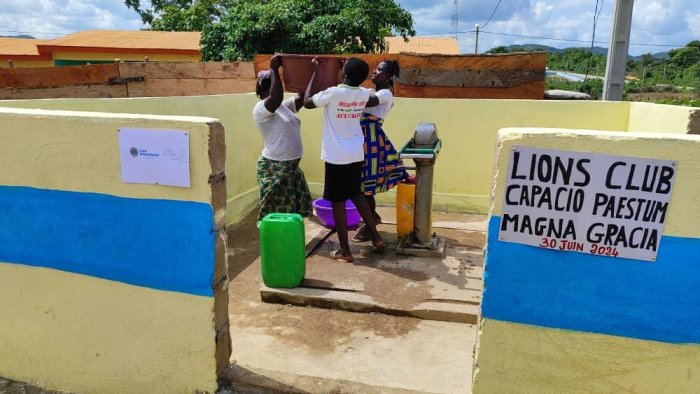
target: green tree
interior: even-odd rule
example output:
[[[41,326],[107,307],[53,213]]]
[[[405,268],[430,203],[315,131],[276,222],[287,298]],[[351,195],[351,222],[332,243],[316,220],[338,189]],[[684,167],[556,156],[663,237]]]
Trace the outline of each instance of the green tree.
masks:
[[[493,54],[500,53],[509,53],[510,51],[507,47],[503,46],[498,46],[496,47],[495,47],[486,52],[487,53],[495,53]]]
[[[587,70],[589,74],[596,74],[596,69],[599,75],[604,72],[605,66],[605,56],[601,55],[591,55],[589,48],[568,48],[560,53],[551,53],[548,57],[548,68],[555,70],[562,70],[585,74]],[[589,58],[591,59],[589,68]]]
[[[141,18],[143,23],[153,30],[178,31],[200,31],[205,25],[210,23],[219,17],[228,4],[236,0],[150,0],[146,5],[142,4],[141,0],[125,0],[125,5],[129,8],[133,9],[138,13]]]
[[[415,35],[412,15],[393,0],[169,0],[151,0],[148,6],[140,0],[125,0],[126,6],[135,10],[145,24],[154,30],[179,31],[202,31],[202,60],[234,60],[240,58],[249,60],[257,53],[360,53],[384,50],[384,37],[394,34],[406,37]]]
[[[680,68],[687,68],[699,62],[700,62],[700,47],[692,46],[686,46],[686,47],[675,49],[669,51],[670,62]]]
[[[412,15],[393,0],[268,0],[266,1],[243,1],[231,5],[220,20],[206,26],[202,32],[202,60],[221,60],[250,59],[257,53],[363,53],[384,50],[384,37],[395,33],[405,37],[415,35]]]

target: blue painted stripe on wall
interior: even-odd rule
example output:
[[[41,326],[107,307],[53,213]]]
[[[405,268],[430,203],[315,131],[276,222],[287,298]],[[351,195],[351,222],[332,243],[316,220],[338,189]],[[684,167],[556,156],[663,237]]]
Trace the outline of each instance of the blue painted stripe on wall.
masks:
[[[45,190],[23,187],[0,186],[0,261],[57,269],[151,288],[205,296],[213,295],[211,284],[214,274],[214,224],[211,205],[195,202],[125,198],[99,194]]]
[[[530,246],[497,241],[500,218],[493,216],[489,223],[485,284],[482,312],[484,317],[512,322],[675,343],[700,343],[700,239],[664,236],[661,240],[656,262],[651,262],[595,256],[573,252],[560,252]]]

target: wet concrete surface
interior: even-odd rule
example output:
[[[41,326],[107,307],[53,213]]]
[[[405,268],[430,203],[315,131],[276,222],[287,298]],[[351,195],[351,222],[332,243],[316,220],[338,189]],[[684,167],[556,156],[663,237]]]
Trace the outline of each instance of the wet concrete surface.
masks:
[[[476,326],[472,324],[429,320],[406,316],[396,316],[383,313],[359,313],[336,309],[266,303],[261,300],[259,237],[254,215],[250,215],[228,231],[229,247],[230,300],[229,309],[233,350],[232,365],[226,376],[234,388],[255,386],[283,392],[383,392],[470,392]],[[352,245],[357,258],[353,264],[342,263],[328,258],[328,252],[338,245],[334,234],[308,259],[306,279],[315,287],[333,287],[353,291],[361,290],[382,304],[405,309],[432,299],[449,300],[465,288],[479,294],[482,271],[480,259],[484,241],[485,216],[435,213],[433,221],[449,228],[434,228],[452,247],[453,265],[408,259],[389,253],[379,256],[365,252],[369,245],[357,244]],[[384,222],[378,229],[390,245],[396,242],[391,208],[380,208]],[[312,219],[306,223],[308,240],[311,244],[327,231]]]

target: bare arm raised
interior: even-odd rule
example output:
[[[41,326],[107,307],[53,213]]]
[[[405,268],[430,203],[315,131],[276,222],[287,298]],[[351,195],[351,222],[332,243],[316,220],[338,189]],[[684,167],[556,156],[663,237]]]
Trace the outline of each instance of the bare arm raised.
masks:
[[[276,55],[270,59],[270,72],[271,86],[269,95],[264,100],[265,107],[269,112],[274,113],[280,106],[283,100],[283,91],[282,84],[279,73],[279,68],[281,65],[280,56]]]
[[[317,93],[318,89],[316,86],[316,77],[319,64],[319,59],[315,57],[311,60],[312,68],[312,75],[308,85],[305,92],[304,99],[304,107],[308,109],[316,108],[312,98],[315,93]]]

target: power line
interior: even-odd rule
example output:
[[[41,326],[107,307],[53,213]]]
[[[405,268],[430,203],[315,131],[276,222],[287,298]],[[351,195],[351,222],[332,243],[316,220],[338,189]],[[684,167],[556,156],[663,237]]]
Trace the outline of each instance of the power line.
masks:
[[[591,42],[587,40],[565,39],[558,38],[539,36],[534,36],[504,33],[484,31],[480,31],[483,33],[497,35],[510,36],[522,38],[526,38],[548,40],[558,41],[573,42],[579,42],[587,43]],[[631,43],[628,45],[637,46],[642,46],[665,47],[684,47],[686,44],[662,44],[640,43]],[[596,41],[595,40],[595,44],[606,44],[606,42]],[[473,30],[468,32],[459,32],[462,33],[473,33]]]
[[[36,31],[32,32],[33,31],[26,31],[6,30],[0,30],[0,32],[4,33],[25,34],[36,34],[57,35],[62,35],[73,34],[69,32],[40,32]]]
[[[506,33],[480,30],[480,33],[515,37],[520,38],[524,38],[544,40],[568,42],[590,43],[590,40],[567,39],[541,36],[535,36]],[[661,44],[639,43],[632,43],[628,45],[637,46],[668,47],[685,47],[685,44]],[[437,32],[433,33],[419,33],[416,35],[423,36],[439,35],[446,36],[453,35],[454,32]],[[457,34],[474,34],[476,30],[470,30],[468,31],[458,31]],[[599,41],[595,41],[595,44],[605,44],[608,42]]]
[[[459,20],[458,11],[459,9],[458,0],[453,0],[453,9],[451,22],[455,39],[457,39],[457,35]]]
[[[602,11],[604,3],[604,0],[596,0],[596,3],[594,11],[593,16],[592,37],[589,52],[588,62],[587,63],[586,70],[582,87],[586,85],[585,84],[589,75],[590,70],[593,57],[593,51],[595,39],[597,24],[600,14]]]
[[[487,21],[482,25],[481,24],[481,28],[485,28],[491,20],[492,19],[501,3],[502,0],[499,0],[493,11]]]

